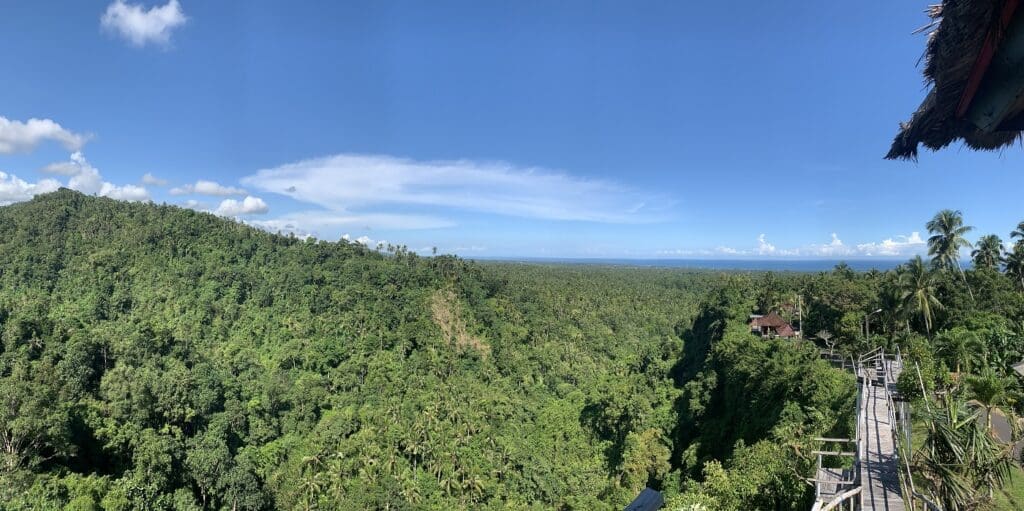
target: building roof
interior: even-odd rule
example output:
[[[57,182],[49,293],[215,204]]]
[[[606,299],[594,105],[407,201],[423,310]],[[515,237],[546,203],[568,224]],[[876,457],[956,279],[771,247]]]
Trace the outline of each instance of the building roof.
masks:
[[[787,322],[780,316],[776,313],[772,312],[766,315],[752,318],[749,324],[753,327],[769,327],[778,328],[784,326],[789,326]]]
[[[1018,31],[1024,9],[1017,10],[1018,0],[942,0],[941,4],[931,6],[927,12],[933,21],[919,31],[930,31],[924,58],[924,77],[931,88],[926,97],[909,121],[900,124],[900,129],[886,157],[890,159],[916,159],[919,144],[936,151],[959,139],[972,149],[993,150],[1012,144],[1021,138],[1020,126],[1005,121],[1024,107],[1005,94],[1010,88],[1024,86],[1016,76],[1000,76],[1000,68],[1015,69],[1020,68],[1013,59],[1020,53],[1007,35]],[[987,110],[983,113],[971,108],[983,95]],[[990,109],[992,101],[1003,107],[994,118]]]
[[[788,324],[784,324],[777,328],[776,334],[781,337],[795,337],[795,332],[793,328]]]

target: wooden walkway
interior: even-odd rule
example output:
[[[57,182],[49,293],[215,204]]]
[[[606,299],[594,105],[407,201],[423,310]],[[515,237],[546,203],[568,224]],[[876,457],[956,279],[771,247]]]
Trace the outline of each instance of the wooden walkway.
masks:
[[[861,495],[862,509],[880,511],[905,511],[905,506],[899,478],[900,469],[894,432],[895,409],[891,409],[893,402],[891,397],[895,389],[895,384],[902,369],[896,360],[886,359],[878,359],[875,367],[866,371],[871,380],[865,388],[866,395],[862,398],[865,417],[860,426],[860,479],[863,489]]]
[[[900,476],[901,467],[897,447],[897,415],[892,396],[896,390],[896,383],[902,370],[902,358],[898,355],[888,358],[884,352],[878,351],[861,358],[856,367],[860,388],[857,401],[858,412],[856,439],[819,439],[828,444],[852,445],[856,452],[831,451],[819,451],[818,468],[815,475],[816,500],[812,511],[824,511],[834,509],[858,509],[876,511],[906,511]],[[836,456],[828,453],[843,453],[839,456],[854,457],[851,470],[822,467],[822,456]]]

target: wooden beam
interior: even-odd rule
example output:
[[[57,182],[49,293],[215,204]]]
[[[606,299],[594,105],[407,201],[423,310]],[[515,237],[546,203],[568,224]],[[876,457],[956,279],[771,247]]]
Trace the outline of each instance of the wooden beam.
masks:
[[[825,451],[812,451],[812,454],[819,455],[847,456],[853,457],[857,454],[853,452],[847,452]]]
[[[807,478],[806,481],[811,482],[826,484],[847,485],[853,484],[856,482],[853,480],[825,480],[813,478]]]

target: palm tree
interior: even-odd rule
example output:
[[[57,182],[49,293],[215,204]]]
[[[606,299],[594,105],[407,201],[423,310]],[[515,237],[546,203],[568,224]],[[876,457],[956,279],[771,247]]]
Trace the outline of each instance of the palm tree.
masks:
[[[1010,237],[1012,239],[1018,239],[1018,244],[1024,241],[1024,221],[1020,221],[1015,230],[1011,232]]]
[[[952,364],[958,376],[962,371],[970,372],[973,366],[979,359],[983,346],[977,335],[963,328],[956,328],[939,333],[936,338],[937,352]]]
[[[1003,260],[1002,253],[1002,241],[995,233],[981,237],[976,244],[976,249],[972,251],[973,264],[977,268],[981,268],[998,269]]]
[[[962,214],[959,210],[944,209],[940,211],[925,225],[932,235],[928,240],[929,253],[933,258],[933,263],[938,267],[946,269],[956,269],[960,274],[968,288],[969,292],[973,300],[973,293],[967,283],[966,278],[960,264],[960,248],[968,248],[972,245],[963,237],[974,228],[964,225]]]
[[[1007,275],[1011,276],[1020,286],[1021,291],[1024,291],[1024,241],[1020,241],[1014,246],[1013,250],[1007,253],[1005,257],[1005,267]]]
[[[905,318],[902,300],[902,291],[899,285],[899,272],[887,276],[885,282],[882,286],[879,295],[879,300],[878,305],[883,311],[879,316],[882,327],[890,339],[896,335],[896,334],[905,323]]]
[[[939,409],[926,413],[928,429],[923,446],[915,455],[915,463],[946,511],[963,511],[976,509],[995,489],[1003,487],[1010,475],[1011,463],[1011,450],[1006,446],[1002,446],[980,425],[979,412],[971,413],[962,405],[947,395]]]
[[[928,269],[920,256],[916,256],[905,264],[900,272],[899,284],[901,291],[901,299],[902,307],[909,315],[920,314],[924,323],[927,335],[930,336],[935,310],[943,307],[936,295],[936,283],[935,275]]]
[[[992,425],[992,414],[994,410],[999,408],[1007,403],[1010,397],[1010,390],[1015,380],[999,375],[992,367],[985,367],[979,375],[968,376],[967,382],[971,397],[980,403],[980,406],[984,408],[986,415],[986,425],[987,431],[991,431]]]

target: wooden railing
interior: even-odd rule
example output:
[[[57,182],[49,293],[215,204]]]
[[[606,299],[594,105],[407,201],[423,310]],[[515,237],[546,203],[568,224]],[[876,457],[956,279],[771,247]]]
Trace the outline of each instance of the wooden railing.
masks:
[[[820,502],[816,502],[811,511],[829,511],[846,502],[853,504],[857,502],[852,499],[860,496],[862,490],[862,486],[858,486],[837,496],[832,500],[826,503]]]
[[[853,368],[861,384],[857,398],[857,412],[855,441],[857,446],[854,458],[854,480],[846,483],[856,485],[827,501],[821,501],[820,481],[815,480],[815,503],[811,511],[827,511],[839,508],[848,503],[849,509],[861,509],[864,482],[860,480],[860,467],[862,452],[866,448],[860,435],[862,424],[867,420],[866,397],[869,393],[871,382],[866,368],[873,365],[877,366],[883,385],[889,422],[895,445],[894,455],[896,459],[900,488],[905,502],[911,510],[934,511],[943,511],[930,497],[918,491],[915,487],[909,462],[910,436],[910,424],[906,413],[901,413],[898,421],[896,412],[897,408],[889,388],[890,383],[896,383],[892,370],[894,365],[903,368],[903,359],[900,347],[896,346],[895,353],[887,353],[881,346],[857,357]],[[818,467],[821,468],[821,458],[819,454]]]

